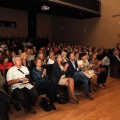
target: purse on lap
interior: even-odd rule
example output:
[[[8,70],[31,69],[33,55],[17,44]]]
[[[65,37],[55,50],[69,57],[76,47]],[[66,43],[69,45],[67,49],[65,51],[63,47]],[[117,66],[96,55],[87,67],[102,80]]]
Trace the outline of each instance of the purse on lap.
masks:
[[[89,78],[90,78],[95,75],[95,74],[94,70],[89,70],[82,72]]]

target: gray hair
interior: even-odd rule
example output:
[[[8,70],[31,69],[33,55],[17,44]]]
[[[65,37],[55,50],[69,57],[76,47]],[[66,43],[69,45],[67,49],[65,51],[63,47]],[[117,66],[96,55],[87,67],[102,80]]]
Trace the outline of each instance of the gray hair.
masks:
[[[22,58],[18,55],[16,55],[12,57],[12,61],[14,64],[15,59],[19,57]]]

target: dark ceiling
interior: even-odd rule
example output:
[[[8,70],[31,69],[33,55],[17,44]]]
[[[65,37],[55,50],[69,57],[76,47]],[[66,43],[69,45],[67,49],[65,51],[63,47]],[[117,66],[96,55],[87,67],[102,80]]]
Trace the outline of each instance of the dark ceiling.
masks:
[[[68,17],[80,19],[85,19],[89,18],[98,17],[100,16],[99,12],[97,13],[92,12],[85,10],[80,9],[73,7],[69,6],[56,3],[52,2],[51,2],[48,0],[0,0],[0,7],[5,7],[14,9],[18,9],[28,11],[33,11],[39,13],[54,15]],[[41,10],[41,6],[44,5],[44,4],[48,6],[49,6],[49,10],[47,11],[43,11]]]

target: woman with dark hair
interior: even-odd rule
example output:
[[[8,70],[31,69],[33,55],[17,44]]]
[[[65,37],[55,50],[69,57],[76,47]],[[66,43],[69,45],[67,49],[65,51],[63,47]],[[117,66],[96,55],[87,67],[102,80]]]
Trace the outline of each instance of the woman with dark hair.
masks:
[[[96,54],[93,54],[90,61],[90,64],[94,64],[93,65],[92,69],[98,74],[98,83],[99,87],[102,87],[100,88],[105,87],[106,87],[105,82],[106,84],[107,75],[106,77],[106,72],[107,72],[105,68],[100,67],[102,63],[102,61],[97,60],[97,58]]]
[[[6,75],[6,70],[7,70],[13,66],[12,62],[9,62],[9,57],[7,55],[3,55],[1,58],[0,69],[4,75],[5,73]]]
[[[81,68],[83,72],[86,76],[87,74],[91,75],[86,77],[89,77],[91,79],[91,83],[90,88],[91,93],[94,93],[94,91],[97,92],[97,90],[95,86],[97,85],[97,79],[98,79],[96,74],[92,72],[94,72],[95,71],[91,71],[91,70],[93,66],[93,65],[91,62],[90,65],[88,59],[87,61],[87,57],[86,53],[81,53],[80,57],[81,55],[81,59],[78,65],[82,65],[82,68]]]
[[[57,85],[53,82],[51,82],[48,78],[46,74],[46,68],[45,70],[42,66],[42,60],[38,58],[37,57],[35,61],[36,67],[32,69],[32,73],[33,79],[35,83],[36,88],[39,94],[42,90],[43,91],[47,94],[47,96],[50,100],[50,104],[52,109],[55,110],[56,110],[56,108],[54,104],[55,98],[58,94],[58,92]]]
[[[17,54],[20,56],[22,53],[22,49],[18,49]]]
[[[66,78],[65,73],[69,65],[67,62],[64,67],[62,64],[62,58],[60,54],[57,54],[56,56],[56,60],[54,64],[53,63],[52,76],[54,78],[56,83],[59,85],[63,85],[68,87],[68,89],[69,99],[71,103],[78,104],[78,100],[76,98],[74,94],[74,82],[73,78],[67,77]]]

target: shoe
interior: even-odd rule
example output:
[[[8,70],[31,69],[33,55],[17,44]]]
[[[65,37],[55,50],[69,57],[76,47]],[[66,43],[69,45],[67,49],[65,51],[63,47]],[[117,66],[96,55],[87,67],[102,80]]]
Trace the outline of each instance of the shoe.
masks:
[[[98,92],[98,90],[96,89],[92,89],[96,92]]]
[[[102,85],[105,89],[107,87],[105,83],[102,84]]]
[[[51,107],[53,110],[56,110],[56,108],[54,104],[52,102]]]
[[[20,111],[21,110],[21,106],[14,106],[14,108],[16,111]]]
[[[98,87],[100,88],[104,88],[102,84],[99,84]]]
[[[71,97],[69,101],[74,104],[79,104],[79,101],[72,98]]]
[[[35,114],[37,113],[35,109],[33,107],[30,111],[30,113]]]
[[[95,94],[94,90],[88,90],[93,94]]]
[[[27,114],[31,112],[30,111],[29,109],[25,109],[25,113]]]
[[[67,96],[61,95],[60,97],[56,97],[58,98],[56,99],[59,104],[64,104],[68,103],[69,99],[69,97]]]
[[[91,95],[87,95],[86,97],[91,100],[95,100],[94,99]]]

